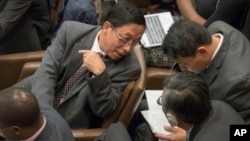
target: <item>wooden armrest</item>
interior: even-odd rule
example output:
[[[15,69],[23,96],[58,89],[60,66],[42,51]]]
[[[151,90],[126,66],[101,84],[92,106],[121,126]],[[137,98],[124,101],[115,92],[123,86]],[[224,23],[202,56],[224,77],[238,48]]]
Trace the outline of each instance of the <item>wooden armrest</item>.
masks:
[[[92,141],[97,137],[101,135],[105,130],[107,128],[96,128],[92,129],[72,129],[73,136],[74,136],[76,141]]]

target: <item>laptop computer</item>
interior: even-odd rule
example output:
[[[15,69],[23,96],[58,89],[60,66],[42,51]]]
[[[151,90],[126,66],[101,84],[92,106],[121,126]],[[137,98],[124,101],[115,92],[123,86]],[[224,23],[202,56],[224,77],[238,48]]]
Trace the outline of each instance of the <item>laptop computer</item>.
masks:
[[[161,45],[164,38],[168,31],[168,30],[170,27],[174,22],[173,18],[170,12],[160,12],[162,13],[158,13],[152,14],[144,15],[146,20],[146,29],[141,39],[141,44],[145,47],[147,48],[152,47],[160,46]]]

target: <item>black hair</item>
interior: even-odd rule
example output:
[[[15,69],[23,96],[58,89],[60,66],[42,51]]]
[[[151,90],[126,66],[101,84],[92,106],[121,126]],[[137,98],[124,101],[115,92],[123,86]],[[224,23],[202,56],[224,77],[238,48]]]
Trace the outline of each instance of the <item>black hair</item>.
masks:
[[[161,46],[163,50],[170,58],[174,59],[178,56],[184,57],[195,56],[198,47],[202,45],[207,45],[212,43],[212,37],[211,35],[205,27],[199,24],[185,18],[181,18],[183,19],[178,20],[172,25],[168,31],[167,35],[165,37]]]
[[[176,73],[171,75],[164,80],[164,92],[162,96],[162,103],[165,109],[169,112],[173,113],[176,117],[177,119],[190,124],[196,124],[207,118],[212,109],[210,96],[208,87],[205,81],[204,81],[195,74],[190,72],[178,72]]]
[[[126,24],[133,23],[140,25],[146,26],[146,24],[144,16],[141,9],[137,7],[132,3],[125,0],[119,0],[108,12],[104,20],[105,21],[109,21],[114,27],[118,27],[122,26]]]

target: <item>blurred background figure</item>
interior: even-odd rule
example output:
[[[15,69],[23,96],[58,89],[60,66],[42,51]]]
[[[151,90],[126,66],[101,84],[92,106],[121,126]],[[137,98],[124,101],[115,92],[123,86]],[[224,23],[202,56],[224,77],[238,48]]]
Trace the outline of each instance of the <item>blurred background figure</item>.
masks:
[[[241,30],[248,10],[249,8],[249,0],[176,0],[176,2],[180,11],[182,16],[186,17],[189,19],[207,27],[212,23],[217,20],[221,20],[229,24],[239,30]]]
[[[0,54],[5,54],[30,51],[41,50],[47,47],[48,44],[50,44],[50,31],[52,26],[52,22],[50,12],[50,8],[47,0],[1,0],[0,3]]]
[[[101,0],[98,1],[100,2],[96,2],[96,0],[50,0],[50,4],[52,8],[55,8],[57,6],[58,2],[62,1],[63,3],[62,7],[61,5],[59,11],[59,15],[57,23],[55,27],[54,32],[56,32],[65,20],[66,21],[77,21],[93,25],[98,25],[97,14],[99,13],[97,13],[95,5],[101,5],[99,4],[103,1]],[[98,12],[100,12],[99,10]]]

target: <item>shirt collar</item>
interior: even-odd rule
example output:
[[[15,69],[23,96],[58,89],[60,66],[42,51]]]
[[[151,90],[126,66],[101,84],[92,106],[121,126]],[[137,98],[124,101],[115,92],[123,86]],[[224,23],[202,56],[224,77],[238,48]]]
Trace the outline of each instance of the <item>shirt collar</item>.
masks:
[[[98,32],[95,38],[94,43],[91,49],[91,51],[99,52],[100,53],[104,55],[105,57],[105,54],[101,49],[99,45],[98,38],[100,34],[100,33],[102,30]]]
[[[218,52],[221,47],[224,37],[221,33],[218,33],[213,35],[218,37],[219,35],[220,39],[220,40],[218,45],[214,53],[213,54],[213,55],[210,62],[212,62],[212,61]],[[206,67],[208,68],[210,64],[209,62],[209,65]]]
[[[46,123],[46,119],[43,115],[43,124],[39,130],[33,135],[29,138],[25,140],[20,140],[23,141],[34,141],[41,133],[45,127]]]
[[[189,141],[189,139],[193,126],[191,128],[186,131],[186,137],[187,141]]]
[[[224,37],[222,34],[218,33],[213,35],[215,36],[219,36],[220,37],[220,41],[212,57],[212,61],[213,60],[218,51],[221,47]]]

